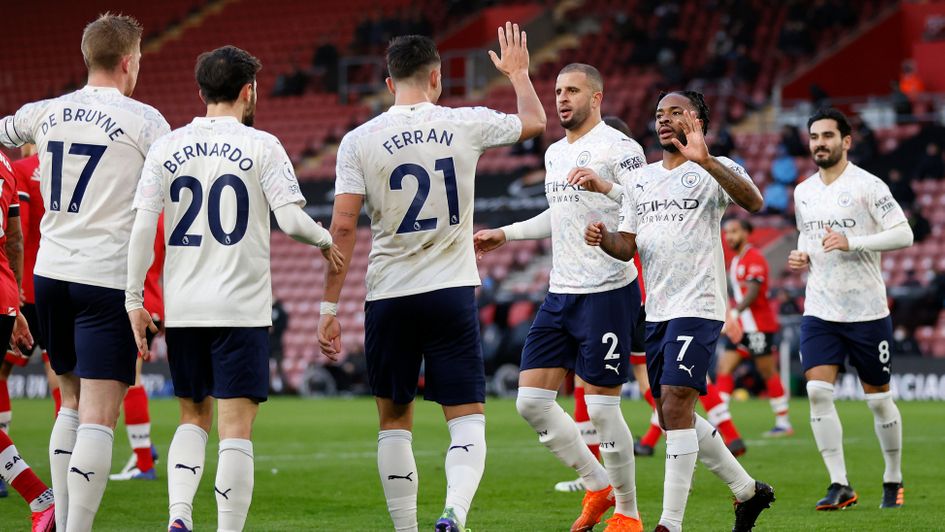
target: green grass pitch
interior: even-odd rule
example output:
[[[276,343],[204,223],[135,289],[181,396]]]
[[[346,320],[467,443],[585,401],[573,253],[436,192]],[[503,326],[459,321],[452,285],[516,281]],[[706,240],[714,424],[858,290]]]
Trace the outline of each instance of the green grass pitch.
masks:
[[[795,399],[791,404],[796,436],[768,441],[759,436],[773,424],[768,403],[756,400],[731,405],[734,418],[750,449],[742,461],[752,475],[775,486],[778,501],[760,518],[757,530],[927,531],[945,529],[945,514],[942,510],[945,426],[941,403],[899,403],[904,419],[904,447],[905,507],[898,510],[879,510],[883,464],[870,413],[864,402],[837,403],[843,423],[849,479],[860,496],[860,505],[841,512],[814,512],[814,503],[822,496],[829,481],[809,430],[807,402]],[[279,398],[262,405],[254,436],[256,463],[255,492],[246,529],[255,531],[344,530],[392,530],[375,467],[376,413],[371,399],[300,400]],[[556,494],[552,484],[574,476],[537,442],[537,437],[517,415],[513,400],[491,400],[487,405],[488,465],[467,524],[476,531],[565,531],[579,512],[581,494]],[[161,460],[158,481],[110,482],[94,526],[96,531],[162,530],[166,525],[165,461]],[[420,477],[419,514],[420,530],[431,530],[442,508],[445,486],[442,464],[449,437],[438,406],[418,402],[413,443]],[[701,466],[697,471],[685,521],[686,531],[729,531],[734,518],[728,488]],[[47,440],[52,421],[50,400],[15,400],[12,435],[23,457],[48,481]],[[661,507],[663,469],[662,444],[654,457],[637,459],[637,489],[646,530],[656,526]],[[214,530],[216,522],[213,482],[216,463],[216,436],[208,444],[207,468],[195,504],[196,530]],[[178,419],[175,400],[151,401],[152,437],[163,459]],[[12,491],[9,498],[0,500],[0,531],[28,530],[27,507]],[[624,411],[635,436],[644,432],[650,415],[643,401],[624,401]],[[123,426],[118,426],[112,470],[120,468],[130,454]],[[571,400],[562,400],[564,408],[571,409]]]

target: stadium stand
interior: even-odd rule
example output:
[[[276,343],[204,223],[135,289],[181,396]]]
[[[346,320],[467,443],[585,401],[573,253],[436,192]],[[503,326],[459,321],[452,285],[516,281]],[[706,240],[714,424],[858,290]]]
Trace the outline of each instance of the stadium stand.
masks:
[[[658,153],[651,131],[652,102],[658,89],[686,86],[704,91],[713,113],[711,143],[730,138],[730,157],[741,160],[762,190],[775,181],[771,172],[782,140],[774,125],[751,126],[746,118],[763,114],[776,84],[837,45],[836,31],[853,34],[869,26],[898,3],[892,0],[833,0],[829,17],[796,1],[775,3],[758,0],[720,0],[710,13],[699,0],[587,0],[583,2],[530,2],[556,14],[556,39],[534,52],[534,83],[550,117],[554,116],[553,87],[558,69],[577,60],[597,65],[607,79],[603,112],[624,118],[654,160]],[[228,42],[247,49],[262,59],[257,126],[279,136],[295,162],[304,185],[326,185],[334,178],[335,150],[344,133],[379,111],[382,99],[352,95],[344,105],[331,86],[310,83],[296,96],[272,97],[279,78],[309,67],[317,50],[328,43],[342,56],[381,54],[386,33],[405,27],[428,28],[441,40],[488,2],[462,3],[427,0],[350,0],[326,10],[321,2],[282,0],[275,5],[245,0],[172,0],[138,4],[130,11],[146,26],[146,53],[136,96],[160,109],[175,128],[203,111],[193,83],[193,64],[198,53]],[[61,53],[69,43],[77,43],[82,29],[76,23],[110,7],[108,1],[94,0],[80,3],[54,2],[56,9],[44,10],[45,33],[31,31],[32,12],[10,12],[10,38],[29,54],[8,55],[0,81],[0,112],[10,112],[23,102],[57,94],[80,84],[84,69],[76,54]],[[884,256],[884,277],[894,289],[915,279],[921,288],[936,293],[937,314],[927,323],[910,324],[923,353],[945,358],[945,312],[939,312],[945,295],[945,248],[938,242],[945,231],[945,181],[926,179],[913,181],[918,212],[928,219],[932,237],[906,250]],[[535,297],[546,291],[549,267],[546,243],[516,242],[482,258],[484,339],[492,326],[500,345],[533,313]],[[291,379],[297,379],[308,365],[322,362],[315,335],[324,270],[313,249],[292,244],[281,232],[273,232],[273,286],[292,318],[285,339],[285,365]],[[368,228],[362,228],[339,313],[349,354],[363,350],[363,279],[370,247]],[[477,168],[483,179],[505,179],[542,166],[541,148],[563,136],[562,127],[552,118],[538,149],[517,146],[488,151]],[[922,131],[918,123],[875,128],[876,158],[885,159]],[[484,104],[508,112],[516,107],[510,88],[500,83],[464,98],[444,97],[444,105]],[[764,240],[775,243],[793,232],[792,208],[789,203],[783,212],[773,212],[755,221]],[[786,273],[771,287],[797,296],[803,289],[803,277]],[[354,81],[376,83],[378,95],[384,93],[380,74],[368,67],[349,72]],[[808,155],[790,154],[800,180],[816,171]],[[802,150],[807,141],[795,131]],[[487,215],[476,222],[492,224]],[[788,199],[795,181],[786,186]]]

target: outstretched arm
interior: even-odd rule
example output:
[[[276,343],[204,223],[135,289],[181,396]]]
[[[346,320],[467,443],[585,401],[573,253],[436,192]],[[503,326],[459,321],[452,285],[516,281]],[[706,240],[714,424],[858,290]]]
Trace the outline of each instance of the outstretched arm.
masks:
[[[512,240],[533,240],[551,237],[551,221],[550,208],[531,219],[494,229],[479,230],[474,236],[474,248],[479,259],[484,253],[494,250]]]
[[[529,57],[526,33],[520,30],[518,25],[507,21],[504,28],[498,27],[499,56],[492,49],[488,53],[496,68],[510,79],[517,98],[517,115],[522,123],[522,127],[519,142],[540,135],[544,132],[546,123],[546,114],[529,77]]]

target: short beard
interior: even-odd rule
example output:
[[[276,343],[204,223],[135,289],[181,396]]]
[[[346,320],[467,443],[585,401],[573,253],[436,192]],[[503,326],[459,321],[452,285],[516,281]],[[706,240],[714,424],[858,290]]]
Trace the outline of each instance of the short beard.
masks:
[[[813,159],[817,166],[824,169],[832,167],[838,163],[841,158],[841,154],[828,153],[828,157],[825,159],[817,159],[815,152]]]
[[[251,127],[254,125],[255,111],[254,109],[249,111],[246,114],[245,113],[242,122],[244,126]]]
[[[667,143],[660,143],[663,150],[672,153],[680,153],[676,145],[671,141]],[[679,134],[676,138],[683,146],[687,146],[687,139],[685,135]]]
[[[590,113],[578,113],[572,108],[571,114],[571,118],[566,121],[559,118],[559,122],[563,129],[568,130],[572,130],[580,127],[588,118]]]

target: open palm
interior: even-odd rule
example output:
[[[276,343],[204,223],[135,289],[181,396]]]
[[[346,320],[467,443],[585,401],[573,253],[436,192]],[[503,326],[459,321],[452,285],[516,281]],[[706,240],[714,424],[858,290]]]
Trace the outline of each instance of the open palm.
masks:
[[[677,139],[673,137],[672,142],[679,152],[681,154],[689,160],[701,164],[705,163],[709,158],[709,152],[705,140],[702,127],[702,120],[698,119],[694,111],[684,110],[682,118],[680,122],[687,141],[685,145]]]

